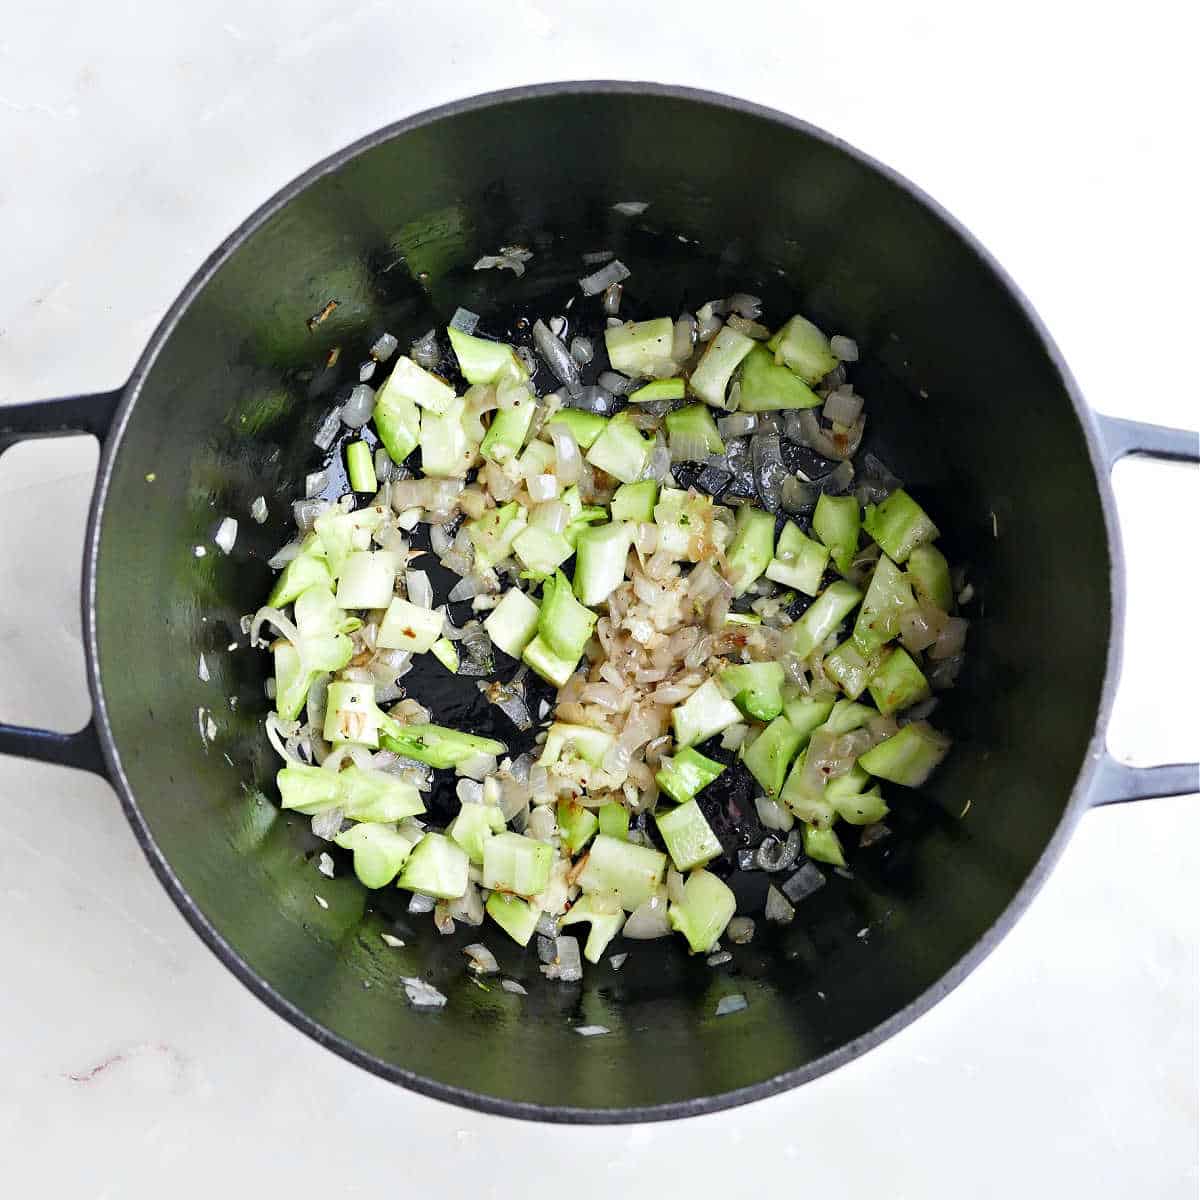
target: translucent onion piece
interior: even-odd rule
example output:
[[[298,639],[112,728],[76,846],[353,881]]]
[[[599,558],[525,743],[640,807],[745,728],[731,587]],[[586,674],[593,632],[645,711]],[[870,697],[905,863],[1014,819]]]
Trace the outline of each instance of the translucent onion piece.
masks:
[[[375,407],[375,390],[363,383],[359,383],[352,388],[348,397],[341,409],[341,421],[350,428],[359,429],[366,425],[371,418]]]
[[[628,278],[630,274],[629,270],[618,258],[613,260],[593,273],[589,275],[579,279],[579,286],[584,295],[596,295],[604,291],[613,284],[619,283]]]

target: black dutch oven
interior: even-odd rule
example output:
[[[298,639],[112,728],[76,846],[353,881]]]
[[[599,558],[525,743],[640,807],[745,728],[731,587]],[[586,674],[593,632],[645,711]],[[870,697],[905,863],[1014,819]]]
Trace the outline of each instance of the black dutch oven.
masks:
[[[506,91],[425,112],[368,137],[310,170],[252,215],[207,261],[174,303],[120,391],[7,408],[0,412],[0,449],[24,438],[88,431],[104,443],[84,552],[82,606],[93,720],[74,736],[0,726],[0,751],[95,771],[109,778],[156,873],[194,930],[253,992],[309,1036],[374,1073],[429,1095],[508,1116],[586,1122],[662,1119],[712,1111],[800,1085],[878,1044],[950,991],[1006,933],[1048,874],[1079,816],[1092,805],[1196,790],[1195,765],[1131,769],[1108,757],[1104,737],[1118,676],[1125,585],[1109,468],[1127,453],[1196,461],[1196,435],[1094,415],[1028,302],[970,235],[910,183],[845,144],[793,118],[721,96],[644,84],[583,82]],[[869,447],[902,476],[940,522],[952,561],[969,563],[980,599],[968,674],[943,710],[957,747],[925,792],[897,804],[894,834],[804,903],[793,925],[765,931],[719,971],[665,943],[636,943],[622,970],[592,968],[579,986],[543,981],[533,956],[488,935],[505,972],[529,988],[524,997],[468,980],[459,936],[445,938],[383,897],[377,910],[350,874],[318,876],[308,821],[280,813],[272,800],[275,763],[261,731],[267,658],[245,648],[238,621],[268,590],[267,556],[287,537],[288,502],[314,467],[313,426],[380,330],[413,337],[463,304],[488,316],[572,294],[582,251],[613,249],[634,270],[628,295],[645,316],[742,289],[762,294],[774,319],[799,309],[863,347],[856,379],[869,399]],[[536,250],[527,276],[470,270],[475,257],[516,241]],[[424,976],[449,997],[443,1010],[414,1010],[404,1001],[400,976]],[[230,557],[211,545],[223,514],[244,518]],[[716,1019],[718,997],[744,993],[745,1011]],[[260,493],[274,515],[262,529],[244,517]],[[612,211],[627,199],[651,202],[640,219]],[[580,1039],[577,1024],[606,1025],[608,1036]],[[382,943],[383,929],[403,937],[403,950]],[[202,652],[212,679],[197,677]]]

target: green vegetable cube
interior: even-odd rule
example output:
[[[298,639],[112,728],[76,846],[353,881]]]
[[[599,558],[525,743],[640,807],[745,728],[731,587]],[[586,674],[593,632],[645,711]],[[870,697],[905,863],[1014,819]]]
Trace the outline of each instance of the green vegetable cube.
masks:
[[[786,366],[777,365],[772,354],[761,345],[755,345],[742,364],[739,411],[753,413],[786,409],[805,409],[819,406],[824,402],[805,382]]]
[[[816,596],[820,589],[820,582],[829,560],[829,551],[822,545],[806,537],[795,523],[788,521],[780,535],[774,556],[766,568],[765,574],[768,579],[792,587],[809,596]]]
[[[549,882],[554,853],[551,845],[506,830],[495,834],[483,842],[483,886],[495,891],[503,891],[527,897],[536,895],[544,891]]]
[[[482,866],[484,861],[484,845],[493,835],[504,831],[505,824],[501,810],[493,805],[471,803],[463,804],[458,815],[448,830],[449,837],[465,851],[473,865]]]
[[[642,436],[634,424],[622,413],[612,418],[585,455],[587,462],[622,482],[631,483],[640,479],[648,462],[653,444]]]
[[[563,926],[583,921],[590,922],[591,928],[585,945],[584,956],[589,962],[598,963],[609,943],[619,933],[625,922],[625,914],[615,902],[608,903],[609,898],[592,895],[581,896],[559,922]]]
[[[400,872],[398,887],[443,899],[455,899],[465,894],[469,881],[469,858],[462,848],[442,834],[427,832],[415,846]]]
[[[500,892],[493,892],[488,899],[485,908],[488,915],[520,946],[526,946],[533,934],[540,916],[540,910],[520,897]]]
[[[707,953],[719,938],[737,909],[734,895],[727,885],[716,876],[704,870],[692,871],[684,887],[681,901],[670,905],[667,918],[673,929],[684,934],[693,953]]]
[[[859,764],[872,775],[908,787],[920,787],[948,752],[951,744],[950,739],[937,731],[926,722],[916,721],[905,726],[896,734],[874,747],[859,758]]]
[[[921,544],[910,552],[907,565],[907,572],[918,595],[924,598],[945,612],[951,612],[954,601],[949,566],[943,554],[933,544]]]
[[[880,712],[886,715],[909,707],[929,697],[931,693],[928,682],[910,655],[901,647],[896,647],[887,654],[869,682],[870,693]]]
[[[622,907],[627,911],[632,911],[648,899],[663,881],[667,867],[666,855],[653,849],[601,834],[595,838],[578,881],[584,893],[616,893]]]
[[[616,489],[611,505],[612,521],[637,522],[651,522],[654,518],[654,511],[658,495],[658,483],[653,478],[632,483],[623,484]]]
[[[674,332],[674,322],[669,316],[642,322],[629,322],[605,330],[606,349],[613,369],[631,377],[662,375],[672,370],[671,354]]]
[[[846,862],[840,840],[832,828],[820,828],[805,824],[803,831],[803,841],[805,854],[812,860],[826,863],[845,868]]]
[[[595,812],[570,799],[560,799],[557,804],[556,815],[563,846],[570,855],[577,855],[596,832],[599,822]]]
[[[391,883],[410,856],[413,846],[413,841],[387,824],[358,824],[337,835],[333,841],[342,848],[352,850],[355,875],[364,886],[373,889],[382,888]]]
[[[705,818],[694,798],[668,812],[656,811],[655,822],[677,870],[684,872],[708,862],[722,854],[722,847]]]
[[[725,770],[725,766],[707,758],[691,748],[683,748],[672,757],[666,756],[660,760],[660,768],[656,775],[659,788],[681,804],[690,800],[711,783]]]
[[[731,725],[739,723],[742,719],[740,711],[731,701],[727,700],[714,680],[710,679],[703,684],[681,705],[672,710],[672,722],[678,746],[682,748],[704,741]]]
[[[723,689],[745,714],[755,720],[768,721],[778,716],[783,709],[783,697],[784,671],[782,665],[776,662],[754,662],[746,664],[736,664],[721,671],[718,678]]]
[[[629,811],[622,803],[610,802],[600,807],[598,811],[599,831],[606,836],[624,840],[628,838],[630,819]]]
[[[781,715],[772,721],[743,754],[743,760],[748,770],[771,797],[777,796],[782,788],[791,762],[799,750],[804,738],[791,724],[786,716]]]
[[[838,570],[844,575],[849,572],[857,551],[861,518],[857,499],[853,496],[837,497],[822,493],[818,500],[813,518],[813,530],[830,551]]]
[[[792,652],[801,658],[808,658],[835,631],[843,620],[862,598],[862,592],[847,581],[839,580],[827,587],[791,627]]]
[[[915,548],[938,537],[939,531],[927,514],[905,490],[899,488],[878,505],[869,505],[864,513],[863,526],[870,537],[874,539],[888,556],[896,562],[904,563]]]
[[[808,384],[816,384],[839,364],[831,349],[829,341],[820,329],[802,316],[796,314],[767,343],[768,348],[775,351],[777,358]]]
[[[824,659],[824,673],[836,682],[850,700],[856,700],[867,687],[879,665],[879,651],[864,652],[851,638],[840,645]]]
[[[535,635],[539,617],[539,607],[527,594],[516,588],[511,588],[502,598],[483,623],[484,628],[494,645],[511,657],[519,659]]]

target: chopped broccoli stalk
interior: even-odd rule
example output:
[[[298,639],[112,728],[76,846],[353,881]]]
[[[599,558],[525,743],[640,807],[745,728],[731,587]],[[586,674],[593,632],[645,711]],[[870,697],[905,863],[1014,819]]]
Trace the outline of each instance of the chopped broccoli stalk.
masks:
[[[557,804],[556,817],[564,849],[572,856],[578,855],[583,848],[596,832],[599,824],[596,813],[572,799],[560,799]]]
[[[577,757],[595,765],[601,765],[605,755],[614,743],[613,734],[588,726],[555,721],[548,731],[541,755],[538,760],[539,765],[546,766],[554,765],[562,759],[564,755]]]
[[[548,886],[555,851],[551,845],[510,831],[502,831],[494,834],[483,842],[483,885],[489,889],[527,897],[538,895]]]
[[[838,365],[838,360],[831,350],[829,341],[820,329],[800,315],[795,315],[767,343],[768,348],[775,352],[777,361],[782,362],[809,385],[816,384]]]
[[[877,652],[882,646],[896,637],[899,633],[901,616],[917,605],[907,578],[887,555],[883,553],[878,560],[855,624],[853,638],[860,648],[869,654]]]
[[[427,831],[412,851],[399,874],[398,887],[443,899],[455,899],[465,894],[469,881],[470,861],[465,851],[444,835]]]
[[[420,793],[416,787],[385,771],[351,765],[337,773],[342,793],[340,804],[347,818],[361,822],[395,822],[425,813],[425,806]]]
[[[384,715],[376,705],[373,684],[340,681],[329,684],[323,733],[325,740],[335,744],[348,742],[374,748],[378,746],[379,730]]]
[[[358,824],[337,835],[334,840],[338,846],[353,851],[353,868],[356,876],[365,887],[375,889],[387,886],[394,880],[411,854],[414,844],[411,839],[390,826],[379,824]]]
[[[581,506],[579,516],[571,521],[564,531],[563,535],[574,549],[577,544],[579,536],[589,525],[608,522],[610,513],[602,506],[596,505]]]
[[[381,648],[406,650],[415,653],[426,653],[442,636],[445,623],[442,613],[415,605],[406,599],[395,597],[388,606],[377,636],[377,643]]]
[[[441,637],[431,646],[430,651],[439,662],[452,674],[456,674],[459,667],[459,655],[454,643],[445,637]]]
[[[538,526],[528,525],[513,541],[513,551],[523,568],[522,576],[536,580],[544,579],[572,555],[572,546],[563,535]]]
[[[434,724],[416,724],[402,725],[389,718],[381,727],[381,742],[384,748],[402,756],[412,758],[436,768],[447,768],[481,755],[499,756],[505,752],[505,744],[496,740],[469,734]]]
[[[819,543],[808,538],[793,521],[788,521],[780,535],[773,557],[765,570],[766,578],[793,588],[811,597],[817,595],[820,589],[820,583],[829,559],[829,550]]]
[[[667,413],[665,419],[665,424],[668,434],[673,440],[678,437],[702,442],[708,454],[723,455],[725,451],[724,443],[720,436],[710,408],[706,405],[693,403]]]
[[[785,702],[783,710],[789,721],[802,738],[802,745],[806,744],[813,731],[827,721],[835,706],[831,699],[799,696]]]
[[[367,492],[374,493],[378,488],[378,481],[374,467],[372,448],[364,441],[356,441],[348,445],[346,449],[347,474],[351,489],[357,492]]]
[[[608,945],[625,924],[625,914],[614,903],[610,904],[607,898],[591,895],[585,895],[580,897],[560,920],[560,925],[564,926],[582,921],[589,922],[591,927],[584,949],[584,957],[593,964],[598,963]]]
[[[825,657],[823,665],[826,676],[834,680],[850,700],[857,700],[866,688],[878,668],[880,660],[878,650],[865,651],[852,639],[848,639]]]
[[[768,566],[773,556],[775,520],[773,514],[749,505],[743,505],[738,510],[734,537],[727,554],[729,580],[735,597],[745,594]]]
[[[382,442],[392,460],[401,464],[419,444],[421,419],[418,407],[406,385],[406,372],[397,377],[395,368],[377,392],[373,414],[373,421]],[[452,397],[454,389],[449,389]]]
[[[918,666],[904,648],[897,646],[887,654],[869,681],[869,690],[880,712],[886,715],[909,707],[929,697],[931,692],[928,682]]]
[[[325,558],[334,577],[340,576],[347,560],[353,551],[366,551],[371,543],[371,533],[381,523],[384,513],[382,508],[373,506],[348,513],[337,507],[319,517],[314,522],[315,532],[320,541]]]
[[[574,672],[580,657],[566,658],[557,654],[541,636],[536,636],[528,644],[521,655],[522,661],[544,680],[558,687],[564,686]]]
[[[809,778],[805,768],[808,749],[806,748],[797,758],[778,797],[781,803],[803,821],[822,826],[830,826],[836,817],[830,800],[826,795],[827,784],[820,780],[815,781]],[[820,733],[815,733],[813,737],[821,737]]]
[[[447,831],[449,837],[463,849],[473,865],[482,866],[484,861],[484,847],[489,838],[505,830],[505,823],[501,810],[493,805],[472,803],[466,803],[461,806],[459,813]]]
[[[305,705],[309,690],[317,676],[346,667],[353,653],[353,644],[347,634],[362,625],[358,618],[350,618],[337,606],[333,594],[326,587],[314,586],[301,593],[294,602],[295,623],[301,638],[298,645],[282,641],[276,643],[274,649],[276,688],[276,710],[285,721],[295,719]]]
[[[723,689],[745,714],[754,720],[771,721],[783,711],[783,698],[784,670],[781,664],[774,662],[753,662],[729,666],[721,671],[718,678]]]
[[[612,592],[624,582],[627,557],[633,541],[633,527],[625,522],[615,521],[610,524],[591,526],[580,531],[576,543],[576,562],[574,574],[574,591],[581,603],[592,607],[607,601]]]
[[[790,765],[805,738],[791,725],[786,716],[781,715],[770,722],[744,753],[742,757],[746,767],[767,793],[773,797],[778,796],[783,786]]]
[[[426,410],[421,422],[420,441],[422,469],[426,477],[463,477],[475,463],[477,447],[470,441],[463,421],[466,404],[465,398],[456,398],[441,415]]]
[[[846,863],[840,840],[832,827],[817,827],[805,824],[803,831],[803,842],[805,854],[812,860],[826,863],[845,868]]]
[[[684,887],[681,901],[671,904],[667,914],[671,927],[684,935],[693,953],[707,953],[724,931],[736,909],[735,895],[726,884],[716,876],[704,870],[696,870],[691,873]]]
[[[504,596],[483,622],[484,629],[495,646],[513,658],[519,659],[536,633],[539,616],[539,607],[528,595],[517,588],[511,588]]]
[[[499,463],[509,461],[519,455],[529,430],[536,407],[534,399],[527,394],[511,407],[497,410],[480,446],[480,453],[486,459]]]
[[[659,810],[654,814],[657,827],[676,869],[682,873],[705,864],[722,853],[722,847],[697,804],[693,798],[667,812]]]
[[[385,386],[391,394],[410,400],[419,406],[437,415],[445,414],[456,398],[455,390],[445,380],[424,369],[407,356],[399,356]]]
[[[951,745],[951,740],[924,721],[914,721],[900,729],[898,733],[878,744],[859,758],[859,764],[872,775],[908,787],[920,787],[946,755]]]
[[[556,424],[564,426],[570,431],[581,450],[588,451],[608,425],[608,417],[574,408],[565,408],[559,410],[547,423],[548,427]]]
[[[741,373],[739,411],[753,413],[786,409],[805,409],[819,406],[824,402],[808,385],[787,367],[776,364],[771,352],[757,343],[744,360]]]
[[[875,823],[882,820],[887,816],[889,809],[881,794],[879,787],[877,785],[869,791],[830,798],[839,817],[851,824],[860,826]]]
[[[268,605],[280,608],[294,601],[302,592],[316,586],[332,590],[334,582],[330,568],[324,557],[324,550],[319,538],[311,534],[303,544],[297,557],[287,564],[276,580],[267,600]]]
[[[612,521],[635,522],[652,522],[658,495],[658,484],[656,480],[648,479],[637,482],[622,484],[616,489],[611,504]]]
[[[470,539],[475,549],[475,569],[481,571],[493,566],[511,554],[515,540],[527,526],[527,517],[524,507],[514,501],[493,509],[489,509],[480,517],[467,522],[466,527]]]
[[[621,803],[611,802],[601,806],[598,811],[599,830],[601,834],[623,840],[627,840],[630,822],[629,810]]]
[[[685,395],[686,387],[684,379],[676,377],[655,380],[633,391],[628,398],[631,403],[644,403],[658,401],[671,401],[683,399]]]
[[[838,571],[844,575],[849,572],[857,551],[861,518],[858,502],[854,496],[836,497],[823,493],[818,499],[812,522],[814,531],[830,552]]]
[[[867,724],[877,713],[867,705],[856,703],[850,700],[837,700],[824,723],[824,727],[829,731],[836,734],[848,733]]]
[[[462,374],[472,384],[497,384],[506,378],[521,382],[529,376],[526,368],[511,346],[471,335],[451,326],[447,331]]]
[[[732,725],[742,721],[742,715],[736,705],[725,697],[714,680],[710,679],[703,684],[683,703],[672,710],[672,722],[677,744],[681,749],[704,741]]]
[[[286,810],[292,810],[310,816],[329,811],[341,805],[342,791],[338,774],[318,766],[300,765],[290,765],[280,770],[275,777],[281,796],[281,806]]]
[[[863,527],[871,538],[878,543],[885,553],[897,563],[904,563],[915,548],[939,537],[939,531],[927,514],[905,490],[899,488],[879,504],[867,506],[863,520]]]
[[[667,867],[667,858],[661,852],[630,842],[603,835],[597,835],[587,856],[585,865],[577,880],[585,893],[616,893],[622,908],[630,912],[650,898],[664,879]]]
[[[728,527],[716,519],[716,508],[710,496],[674,488],[663,488],[654,509],[654,521],[658,528],[658,551],[668,553],[675,559],[694,562],[699,562],[712,556],[716,548],[724,545],[728,538]]]
[[[945,557],[934,545],[928,543],[917,546],[910,553],[907,565],[907,573],[912,582],[917,594],[945,612],[952,611],[954,599],[949,566]]]
[[[674,323],[669,316],[642,322],[630,322],[605,329],[605,342],[612,369],[634,378],[663,375],[675,369],[671,359],[674,331]]]
[[[626,483],[635,482],[641,478],[650,456],[653,444],[645,438],[625,414],[621,413],[611,419],[586,453],[587,462],[620,481]]]
[[[660,760],[660,768],[655,776],[658,787],[682,805],[692,799],[701,791],[712,783],[725,770],[725,766],[707,758],[691,748],[685,748],[678,751],[673,757],[665,756]]]
[[[560,570],[543,584],[542,602],[539,616],[538,635],[558,657],[572,659],[572,668],[578,661],[595,627],[597,615],[578,601],[574,596],[571,585]]]
[[[843,620],[862,598],[862,592],[850,583],[840,580],[827,587],[792,626],[792,652],[800,658],[807,658],[835,631]]]
[[[396,557],[387,551],[352,551],[347,558],[337,585],[336,602],[339,607],[345,609],[373,609],[386,608],[394,593]]]
[[[487,914],[518,944],[522,946],[527,945],[534,932],[541,914],[537,908],[520,897],[494,891],[489,897],[485,907]]]
[[[836,806],[839,801],[858,795],[866,789],[871,777],[855,762],[846,773],[831,778],[826,782],[823,794],[830,803]]]
[[[756,345],[755,341],[727,326],[719,331],[709,344],[689,379],[690,390],[707,404],[724,410],[728,404],[726,394],[730,379],[735,370]]]

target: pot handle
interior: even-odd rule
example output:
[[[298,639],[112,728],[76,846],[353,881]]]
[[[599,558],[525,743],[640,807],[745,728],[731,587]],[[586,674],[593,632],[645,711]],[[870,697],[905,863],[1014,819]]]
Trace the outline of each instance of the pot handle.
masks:
[[[1147,798],[1181,795],[1200,791],[1200,767],[1195,763],[1173,764],[1145,767],[1135,767],[1118,761],[1105,751],[1093,784],[1092,805],[1103,805]],[[1097,416],[1109,470],[1122,458],[1132,454],[1140,454],[1158,459],[1188,463],[1200,462],[1200,434],[1118,418]]]
[[[88,433],[104,443],[123,391],[117,391],[0,407],[0,455],[11,446],[28,439]],[[0,723],[0,753],[89,770],[102,775],[107,774],[94,717],[78,732],[66,733]]]

